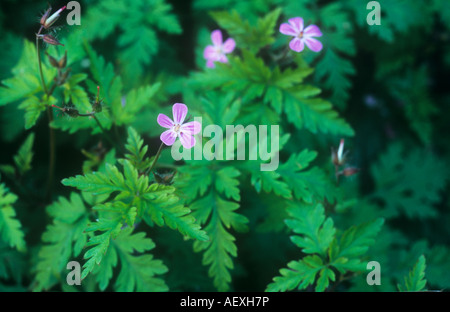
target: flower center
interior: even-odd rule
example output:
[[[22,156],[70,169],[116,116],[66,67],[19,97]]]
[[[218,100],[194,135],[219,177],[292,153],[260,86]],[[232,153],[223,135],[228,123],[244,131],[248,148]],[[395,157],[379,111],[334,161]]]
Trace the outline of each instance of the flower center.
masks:
[[[181,125],[177,124],[176,126],[175,124],[174,131],[178,133],[180,132]]]
[[[216,49],[215,50],[217,54],[223,54],[223,50],[221,46],[216,46]]]
[[[303,31],[301,31],[297,36],[297,38],[301,39],[303,36]]]

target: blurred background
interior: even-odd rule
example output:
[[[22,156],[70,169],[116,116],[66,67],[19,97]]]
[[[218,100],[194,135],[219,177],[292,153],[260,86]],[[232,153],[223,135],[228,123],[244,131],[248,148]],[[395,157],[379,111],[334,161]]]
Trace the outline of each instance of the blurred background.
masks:
[[[122,77],[124,92],[143,85],[161,82],[161,90],[154,98],[154,106],[135,118],[133,125],[150,146],[158,146],[160,130],[156,123],[147,122],[156,115],[160,108],[184,99],[190,74],[206,69],[202,51],[210,42],[210,31],[220,28],[209,12],[234,10],[253,25],[261,17],[279,7],[282,11],[277,26],[291,17],[302,16],[307,24],[317,24],[325,35],[320,40],[325,48],[320,54],[305,50],[303,57],[315,70],[307,82],[322,89],[321,97],[330,101],[335,109],[353,128],[355,136],[346,138],[345,145],[351,164],[360,169],[359,174],[343,181],[342,192],[351,193],[359,205],[345,207],[333,217],[338,225],[347,226],[376,217],[386,217],[386,226],[371,255],[383,255],[388,266],[386,273],[393,281],[388,290],[408,272],[420,254],[426,254],[428,284],[435,289],[448,289],[450,285],[450,200],[449,192],[450,128],[450,2],[445,0],[412,1],[400,0],[379,1],[381,8],[381,25],[367,25],[366,18],[371,11],[366,8],[368,1],[259,0],[115,0],[81,1],[81,25],[68,26],[65,13],[56,24],[54,35],[73,50],[86,39],[95,51],[114,66],[114,72]],[[25,190],[29,197],[19,199],[17,214],[27,230],[27,245],[39,246],[42,234],[51,219],[41,212],[48,203],[42,196],[47,177],[49,144],[47,120],[43,113],[31,130],[25,130],[25,111],[19,108],[20,101],[4,102],[0,106],[0,164],[9,164],[31,131],[35,132],[33,170],[21,178],[2,171],[1,181],[16,194]],[[239,257],[233,276],[232,290],[262,290],[288,261],[299,257],[298,250],[291,245],[286,232],[252,234],[237,234]],[[47,1],[23,0],[1,0],[0,9],[0,81],[13,77],[12,71],[21,58],[26,40],[34,44],[41,14],[48,8]],[[177,235],[163,229],[156,233],[160,243],[155,252],[170,267],[176,268],[166,282],[175,290],[214,290],[205,268],[201,264],[201,255],[192,251]],[[53,194],[66,195],[71,191],[59,183],[63,178],[77,174],[86,158],[80,150],[95,147],[99,140],[87,129],[74,133],[56,130],[57,156]],[[285,123],[285,130],[293,138],[283,151],[282,160],[305,148],[319,151],[318,164],[333,176],[333,170],[330,160],[330,147],[337,148],[341,136],[316,134]],[[252,201],[252,192],[244,183],[242,206],[249,208],[247,215],[251,225],[258,225],[262,217]],[[72,71],[84,70],[90,65],[84,52],[70,52]],[[344,284],[336,290],[371,290],[362,280],[352,284]],[[27,268],[17,269],[23,275],[18,289],[26,290],[32,278]],[[287,44],[286,37],[277,32],[271,49],[277,50]],[[14,278],[4,272],[0,283],[15,285]],[[53,11],[65,5],[67,1],[50,1]],[[191,282],[182,282],[180,276],[192,270]],[[126,137],[126,128],[119,128],[119,136]],[[27,267],[29,258],[24,258],[22,265]],[[53,47],[45,47],[43,52],[52,51]],[[90,90],[89,94],[93,99],[96,90]]]

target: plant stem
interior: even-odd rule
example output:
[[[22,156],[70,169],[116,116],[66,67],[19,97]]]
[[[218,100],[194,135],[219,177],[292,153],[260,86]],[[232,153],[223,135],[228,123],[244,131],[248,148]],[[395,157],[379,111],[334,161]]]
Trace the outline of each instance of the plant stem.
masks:
[[[161,143],[161,144],[158,150],[154,160],[150,168],[146,171],[146,175],[149,175],[154,167],[157,161],[158,160],[161,153],[162,149],[164,145],[164,143]]]
[[[97,123],[100,128],[109,142],[114,146],[116,147],[116,144],[115,143],[110,137],[106,131],[103,127],[98,119],[95,114],[92,114],[92,116]],[[79,115],[82,116],[82,114]]]
[[[54,176],[55,160],[55,136],[54,131],[50,124],[53,120],[53,113],[51,107],[47,105],[47,111],[49,130],[49,165],[47,186],[46,195],[48,200],[51,200],[52,189]],[[43,27],[41,26],[36,37],[36,48],[38,60],[38,64],[40,77],[43,89],[48,100],[50,96],[49,90],[48,90],[45,82],[43,73],[42,68],[42,63],[40,53],[39,39],[38,35],[42,32]],[[53,93],[54,88],[52,88]]]
[[[49,97],[49,93],[44,79],[42,68],[40,52],[39,43],[39,36],[43,28],[42,26],[41,26],[37,35],[36,36],[36,47],[38,59],[39,70],[41,81],[44,91],[47,96],[47,98]]]

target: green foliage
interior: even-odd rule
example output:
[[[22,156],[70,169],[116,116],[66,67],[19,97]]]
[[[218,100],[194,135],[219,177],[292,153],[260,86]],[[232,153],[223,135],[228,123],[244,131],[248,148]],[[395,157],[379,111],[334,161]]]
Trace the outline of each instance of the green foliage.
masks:
[[[72,257],[77,257],[81,252],[85,245],[87,240],[87,236],[84,232],[88,221],[88,215],[87,210],[79,194],[71,193],[69,200],[63,197],[61,197],[55,202],[46,208],[47,213],[53,218],[53,224],[49,225],[42,236],[42,240],[45,244],[40,249],[38,255],[39,260],[36,266],[36,270],[35,281],[32,287],[34,291],[48,290],[54,285],[59,282],[65,283],[65,273],[66,266]]]
[[[143,140],[136,131],[131,126],[128,130],[128,136],[127,143],[125,146],[129,153],[125,155],[125,156],[138,171],[140,173],[144,172],[147,168],[151,165],[150,160],[146,155],[148,147],[147,145],[143,146]]]
[[[440,200],[440,192],[444,187],[448,178],[448,171],[445,163],[438,159],[433,154],[428,151],[415,148],[409,151],[400,145],[396,144],[390,146],[384,154],[380,157],[379,161],[372,166],[371,171],[376,184],[376,191],[373,195],[373,197],[382,199],[385,205],[384,215],[389,218],[398,216],[399,213],[404,213],[407,217],[411,218],[420,217],[418,218],[437,217],[437,210],[432,206]],[[432,176],[429,172],[433,172]]]
[[[168,269],[160,260],[154,260],[152,255],[147,254],[136,256],[134,252],[142,253],[153,249],[155,245],[151,239],[145,237],[145,234],[141,232],[131,235],[132,229],[128,227],[118,235],[114,242],[114,249],[108,249],[110,254],[106,257],[113,257],[107,262],[117,263],[117,258],[119,258],[122,264],[122,267],[115,284],[115,289],[120,292],[127,291],[167,291],[168,289],[163,280],[153,276],[166,273]]]
[[[423,2],[418,2],[412,3],[409,1],[404,0],[392,1],[379,1],[380,6],[383,13],[382,18],[382,23],[383,27],[370,27],[366,22],[366,16],[370,11],[366,9],[366,5],[361,5],[361,3],[356,0],[348,0],[347,3],[349,8],[353,9],[356,17],[357,24],[362,27],[367,27],[369,33],[375,35],[384,41],[391,43],[395,41],[396,34],[401,33],[406,33],[411,27],[429,27],[431,21],[430,6]]]
[[[206,88],[220,87],[224,91],[239,92],[243,102],[248,103],[259,99],[266,105],[270,106],[269,112],[273,110],[278,114],[285,113],[289,122],[299,129],[305,128],[314,133],[319,132],[353,136],[353,130],[332,108],[331,103],[315,96],[320,93],[320,89],[302,83],[305,77],[312,72],[299,58],[296,70],[289,68],[283,71],[278,67],[271,69],[265,65],[262,59],[257,57],[249,51],[243,50],[243,56],[242,60],[236,57],[230,58],[230,66],[218,64],[220,71],[208,71],[201,73],[197,73],[193,76],[193,85],[197,87],[199,83],[194,84],[197,81],[208,81]]]
[[[288,267],[280,270],[281,276],[275,277],[272,283],[267,286],[267,291],[283,291],[297,289],[302,290],[313,284],[316,291],[324,291],[330,284],[336,280],[336,275],[333,268],[343,276],[350,272],[360,272],[365,268],[362,262],[362,258],[370,246],[374,244],[375,238],[380,230],[383,223],[382,218],[374,221],[349,228],[338,236],[332,219],[325,217],[324,209],[321,204],[313,205],[291,205],[287,210],[291,219],[286,220],[286,225],[295,233],[300,235],[291,236],[292,242],[300,248],[304,254],[310,254],[297,261],[288,262]]]
[[[24,238],[24,234],[21,228],[22,227],[20,221],[16,218],[16,213],[12,205],[16,202],[18,198],[15,194],[9,192],[9,191],[3,183],[0,186],[0,236],[1,240],[10,246],[15,248],[19,251],[26,251],[26,244]]]
[[[274,35],[276,23],[281,13],[281,9],[276,9],[262,18],[258,19],[254,26],[240,16],[237,11],[233,11],[230,13],[226,11],[214,12],[210,15],[215,19],[219,26],[227,30],[230,36],[234,38],[239,46],[243,49],[249,50],[251,53],[255,53],[262,48],[271,44],[275,41]]]
[[[13,158],[15,166],[9,165],[0,165],[0,169],[4,174],[13,179],[18,176],[23,176],[27,171],[31,170],[31,164],[34,154],[32,150],[35,136],[34,133],[30,133]]]
[[[407,277],[406,276],[403,285],[398,284],[398,289],[401,291],[422,291],[425,287],[427,282],[425,278],[425,270],[426,266],[425,262],[426,262],[424,255],[421,255],[417,261],[413,269],[412,269]]]
[[[170,34],[181,34],[182,30],[176,16],[171,12],[172,8],[170,4],[163,0],[146,1],[142,0],[135,1],[131,4],[127,1],[107,0],[109,1],[101,1],[97,4],[91,7],[83,21],[88,27],[87,39],[104,39],[112,35],[116,40],[118,50],[118,56],[122,62],[123,69],[126,77],[135,81],[143,74],[143,69],[145,65],[149,65],[159,49],[158,31],[164,32]],[[118,35],[114,32],[117,28],[121,30]],[[139,31],[135,30],[139,27]]]
[[[404,0],[381,0],[381,25],[367,25],[367,2],[352,0],[339,1],[287,0],[207,0],[183,1],[151,0],[90,1],[82,10],[82,25],[63,26],[69,10],[63,11],[56,27],[42,30],[35,17],[47,4],[27,1],[16,7],[13,0],[1,5],[0,22],[0,138],[2,182],[0,186],[0,291],[368,291],[433,291],[450,289],[450,259],[448,140],[450,107],[447,83],[450,58],[448,1],[411,2]],[[165,129],[156,122],[159,113],[172,117],[172,103],[185,103],[189,110],[185,122],[201,117],[202,130],[193,149],[180,148],[181,161],[172,156],[180,146],[179,138],[171,148],[161,143],[160,135]],[[315,53],[306,46],[300,54],[289,49],[291,37],[279,33],[280,25],[295,17],[302,17],[306,27],[315,24],[321,29],[323,49]],[[203,50],[211,43],[211,31],[218,29],[237,43],[235,49],[226,55],[227,62],[215,61],[215,68],[207,68]],[[367,285],[366,278],[368,261],[381,263],[382,285]],[[67,285],[68,262],[81,262],[81,285]],[[52,35],[64,45],[54,46],[32,36],[36,33]],[[237,134],[227,138],[227,126],[232,126]],[[61,60],[67,54],[65,67],[50,59]],[[344,151],[338,152],[339,141],[345,139]]]
[[[102,260],[110,245],[112,239],[116,239],[122,231],[124,226],[133,227],[137,218],[142,219],[151,226],[155,223],[159,226],[166,225],[171,228],[177,230],[182,234],[187,237],[202,241],[207,241],[208,237],[190,214],[190,210],[179,203],[178,197],[174,195],[175,188],[155,183],[150,184],[147,175],[140,175],[130,160],[124,159],[119,161],[123,168],[123,174],[116,165],[106,164],[104,172],[93,172],[62,180],[63,185],[75,187],[81,191],[90,193],[96,196],[105,194],[114,195],[109,201],[96,204],[93,209],[99,211],[100,216],[96,222],[90,224],[85,231],[94,234],[88,241],[87,246],[91,248],[85,253],[84,257],[88,261],[83,265],[82,279],[95,269],[94,264],[99,264]],[[128,150],[135,159],[139,156],[140,145],[137,149],[132,144],[133,140],[137,142],[142,141],[133,129],[129,129]]]
[[[12,70],[13,77],[2,81],[3,86],[0,89],[0,106],[20,101],[19,109],[25,109],[25,128],[28,129],[34,126],[38,119],[41,113],[46,107],[56,103],[56,101],[54,97],[40,99],[36,94],[43,91],[38,70],[37,53],[35,45],[30,42],[25,40],[22,55],[17,65]],[[43,75],[46,82],[51,81],[55,75],[57,71],[44,63],[42,66]]]
[[[203,257],[203,264],[210,266],[209,271],[209,275],[214,278],[214,284],[219,291],[225,291],[229,289],[229,284],[231,281],[231,276],[229,272],[234,267],[232,257],[237,257],[237,249],[234,236],[228,230],[232,227],[235,231],[242,232],[247,230],[248,218],[236,212],[240,205],[232,200],[240,201],[240,192],[238,188],[239,182],[236,178],[240,175],[239,171],[230,167],[226,167],[216,170],[210,165],[191,168],[189,171],[180,171],[184,174],[178,183],[180,183],[180,189],[186,197],[188,202],[192,202],[190,206],[196,219],[202,224],[206,224],[204,229],[208,234],[211,240],[202,242],[198,241],[194,243],[194,249],[196,252],[205,251]],[[200,184],[192,184],[190,180],[197,180]],[[200,195],[199,199],[196,194]]]

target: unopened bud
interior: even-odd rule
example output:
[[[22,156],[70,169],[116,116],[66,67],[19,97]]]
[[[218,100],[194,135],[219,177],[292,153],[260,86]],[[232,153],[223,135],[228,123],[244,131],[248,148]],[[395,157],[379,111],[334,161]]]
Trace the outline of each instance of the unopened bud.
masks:
[[[79,112],[76,108],[70,107],[64,107],[62,108],[54,104],[53,103],[52,107],[56,108],[63,112],[65,114],[69,116],[70,117],[75,118],[79,116]]]
[[[52,8],[50,6],[43,15],[40,20],[40,23],[43,27],[50,13]]]
[[[92,108],[95,113],[98,113],[102,111],[102,100],[99,99],[99,92],[100,88],[101,87],[97,86],[97,96],[95,102],[92,103]]]
[[[336,166],[342,166],[346,161],[346,156],[347,152],[344,153],[344,139],[341,139],[340,142],[339,147],[337,153],[332,147],[331,157],[332,163]]]
[[[69,67],[65,72],[60,75],[58,85],[62,85],[66,80],[67,79],[69,74],[71,70]]]
[[[79,112],[78,110],[74,108],[69,107],[64,109],[64,113],[73,118],[75,118],[79,116]]]
[[[65,68],[67,63],[67,51],[66,49],[64,56],[59,60],[58,64],[60,69]]]
[[[360,170],[359,168],[351,167],[347,167],[349,168],[345,168],[342,172],[341,170],[341,174],[348,177],[349,176],[351,176],[359,172]]]
[[[54,24],[59,17],[61,12],[67,7],[65,6],[64,6],[49,17],[44,20],[43,26],[47,29],[53,24]],[[42,23],[42,18],[41,20],[41,25]]]
[[[54,37],[51,35],[45,34],[43,35],[39,35],[43,40],[45,42],[52,45],[58,45],[65,46],[62,44]]]
[[[52,56],[50,55],[46,52],[45,54],[46,54],[49,60],[51,65],[56,68],[59,68],[59,64],[57,60]]]
[[[155,171],[156,172],[153,172],[155,179],[158,184],[170,185],[173,183],[173,179],[176,172],[167,173],[163,173],[161,174]]]

